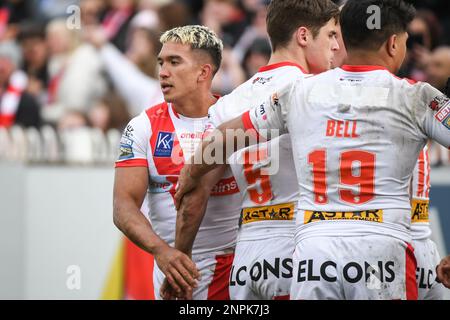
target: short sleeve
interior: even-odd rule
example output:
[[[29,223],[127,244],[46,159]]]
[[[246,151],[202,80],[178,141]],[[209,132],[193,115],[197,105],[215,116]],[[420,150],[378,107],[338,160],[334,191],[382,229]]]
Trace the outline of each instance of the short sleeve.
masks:
[[[144,111],[143,113],[131,120],[124,130],[120,141],[119,150],[119,156],[116,162],[116,167],[134,167],[141,166],[146,167],[148,166],[147,159],[148,141],[150,140],[151,132],[150,123]]]
[[[253,129],[257,131],[259,135],[267,139],[274,136],[274,130],[278,131],[277,135],[281,135],[287,133],[286,120],[288,109],[294,107],[292,104],[296,86],[294,82],[288,84],[276,92],[269,95],[263,103],[253,107],[242,115],[242,120],[246,129],[248,130]]]
[[[417,97],[419,105],[415,106],[415,119],[419,127],[424,134],[447,148],[450,148],[450,99],[444,94],[429,84],[423,83],[420,88]]]

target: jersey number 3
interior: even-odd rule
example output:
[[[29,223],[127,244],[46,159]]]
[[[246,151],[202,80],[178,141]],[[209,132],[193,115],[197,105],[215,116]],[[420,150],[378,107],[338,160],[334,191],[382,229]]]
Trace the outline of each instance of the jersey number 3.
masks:
[[[375,155],[369,152],[357,150],[342,152],[340,156],[339,173],[339,185],[358,186],[358,191],[343,187],[338,190],[340,199],[346,203],[355,204],[360,204],[368,202],[374,198],[375,176]],[[327,154],[325,149],[321,149],[311,152],[308,156],[308,162],[312,165],[313,173],[314,202],[318,204],[324,204],[328,203],[327,186],[327,179],[326,175],[327,169]]]

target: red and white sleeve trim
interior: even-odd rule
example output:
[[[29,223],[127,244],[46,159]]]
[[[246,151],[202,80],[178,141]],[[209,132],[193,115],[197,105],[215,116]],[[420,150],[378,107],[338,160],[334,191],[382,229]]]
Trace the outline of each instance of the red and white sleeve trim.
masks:
[[[128,160],[116,162],[115,166],[116,168],[121,167],[148,167],[148,164],[146,159],[131,159],[129,160]]]

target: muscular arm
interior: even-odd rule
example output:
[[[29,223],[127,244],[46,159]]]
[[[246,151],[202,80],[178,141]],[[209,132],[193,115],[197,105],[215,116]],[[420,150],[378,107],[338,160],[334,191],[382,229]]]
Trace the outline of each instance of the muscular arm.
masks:
[[[196,150],[194,155],[189,162],[185,164],[180,174],[176,190],[175,199],[176,203],[181,203],[182,197],[201,184],[201,178],[210,171],[226,163],[226,159],[233,153],[238,150],[251,144],[251,136],[255,137],[255,133],[247,134],[247,138],[242,139],[238,139],[239,135],[242,137],[246,127],[244,124],[241,116],[224,123],[215,130],[202,143]],[[216,150],[213,159],[208,159],[210,152],[206,153],[205,150]],[[257,143],[256,138],[254,142]]]
[[[193,244],[200,225],[203,219],[206,209],[211,190],[216,183],[221,179],[227,167],[226,165],[221,165],[201,178],[198,186],[183,197],[181,201],[181,204],[177,212],[175,247],[179,250],[190,256],[192,251]]]
[[[157,249],[168,245],[164,241],[155,234],[149,222],[142,213],[140,209],[146,193],[148,185],[148,169],[144,167],[127,167],[125,168],[116,168],[115,175],[113,203],[113,215],[114,223],[120,231],[122,231],[128,238],[142,249],[152,254],[159,250]]]
[[[194,264],[186,255],[171,247],[154,232],[150,224],[140,210],[144,198],[147,191],[148,183],[148,169],[145,167],[120,167],[116,169],[115,176],[113,202],[113,212],[114,224],[132,241],[141,248],[153,255],[158,266],[165,275],[168,281],[177,292],[181,292],[182,288],[184,292],[190,293],[195,285],[194,278],[198,277],[198,272]]]

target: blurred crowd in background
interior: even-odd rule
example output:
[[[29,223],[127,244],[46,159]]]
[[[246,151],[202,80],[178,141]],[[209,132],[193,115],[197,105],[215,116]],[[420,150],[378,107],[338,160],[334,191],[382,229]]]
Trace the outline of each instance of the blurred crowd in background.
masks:
[[[163,31],[187,24],[203,24],[214,30],[224,42],[223,63],[214,80],[213,91],[222,95],[227,94],[254,74],[259,68],[267,63],[271,50],[265,26],[266,11],[269,0],[47,0],[0,0],[0,145],[7,140],[7,129],[16,126],[32,128],[25,139],[30,144],[41,132],[41,128],[53,128],[59,140],[67,132],[82,128],[93,128],[102,133],[122,130],[131,118],[147,108],[163,100],[158,81],[157,55],[160,49],[159,37]],[[417,16],[410,25],[407,58],[398,76],[427,82],[444,91],[450,72],[450,0],[418,0],[413,2],[418,10]],[[432,165],[450,165],[450,155],[448,150],[435,146],[431,150]],[[116,134],[110,134],[111,149],[115,148]]]

